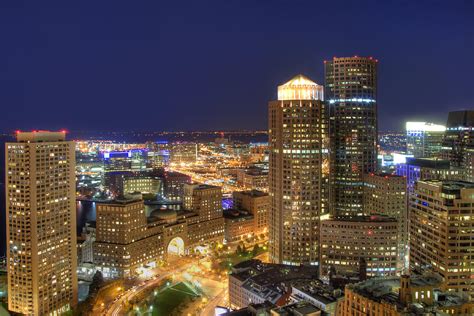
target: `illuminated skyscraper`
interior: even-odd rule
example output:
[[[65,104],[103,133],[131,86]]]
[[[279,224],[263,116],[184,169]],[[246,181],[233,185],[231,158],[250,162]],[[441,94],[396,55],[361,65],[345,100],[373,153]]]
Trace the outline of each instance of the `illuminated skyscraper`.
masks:
[[[334,211],[340,214],[357,214],[362,213],[363,185],[363,174],[374,172],[377,164],[377,60],[370,57],[355,57],[334,58],[330,61],[325,61],[325,76],[326,80],[325,91],[326,99],[330,106],[332,121],[331,128],[333,164],[334,185],[332,190],[331,201],[334,206]]]
[[[75,147],[73,142],[65,141],[65,132],[18,132],[16,143],[6,143],[6,197],[8,277],[8,307],[12,312],[30,315],[58,315],[70,309],[77,301],[77,285],[76,268],[77,264],[76,235],[75,174]]]
[[[406,124],[407,154],[414,155],[415,158],[427,158],[438,157],[441,151],[446,127],[442,125],[438,125],[433,123],[421,122],[407,122]]]
[[[278,100],[269,102],[269,145],[270,149],[269,164],[270,223],[270,242],[271,258],[272,262],[296,265],[303,264],[319,265],[319,238],[320,216],[328,212],[329,156],[328,113],[323,98],[323,88],[304,76],[298,75],[283,85],[278,87]]]

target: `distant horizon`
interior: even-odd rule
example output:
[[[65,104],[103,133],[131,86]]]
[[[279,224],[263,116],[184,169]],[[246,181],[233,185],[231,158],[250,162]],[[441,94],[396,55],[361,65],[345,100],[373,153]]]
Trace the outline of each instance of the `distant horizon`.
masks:
[[[261,129],[257,129],[253,130],[249,129],[241,129],[243,130],[233,129],[225,130],[219,129],[211,130],[213,129],[205,130],[116,130],[112,129],[108,130],[72,130],[66,129],[66,134],[74,134],[85,133],[92,134],[96,133],[100,134],[115,133],[125,134],[132,133],[143,133],[141,134],[150,133],[156,134],[161,133],[175,134],[188,133],[197,133],[217,134],[222,133],[227,134],[252,133],[267,134],[269,130]],[[29,130],[25,129],[26,130],[18,130],[8,131],[4,130],[0,131],[0,135],[7,136],[14,136],[17,131],[24,132],[42,131],[53,132],[57,132],[65,129],[34,129]],[[388,133],[393,132],[402,133],[406,132],[403,130],[378,130],[378,133]],[[436,123],[434,122],[428,122],[431,123]]]

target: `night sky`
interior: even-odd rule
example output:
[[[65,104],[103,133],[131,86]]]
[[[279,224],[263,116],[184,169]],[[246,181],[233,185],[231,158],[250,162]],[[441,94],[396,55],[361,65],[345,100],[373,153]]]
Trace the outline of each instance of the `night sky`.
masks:
[[[217,1],[29,1],[11,0],[0,3],[0,131],[40,129],[99,130],[145,130],[149,131],[267,129],[267,101],[276,98],[276,87],[300,72],[323,85],[323,60],[338,56],[373,56],[379,60],[379,130],[400,129],[405,119],[421,119],[444,123],[450,110],[474,108],[474,1],[304,1],[242,1],[221,0]]]

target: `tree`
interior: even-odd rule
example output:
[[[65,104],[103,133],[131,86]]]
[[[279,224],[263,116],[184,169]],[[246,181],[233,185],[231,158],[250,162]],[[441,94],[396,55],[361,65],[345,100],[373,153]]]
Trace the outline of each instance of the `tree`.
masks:
[[[255,256],[258,254],[260,248],[259,247],[257,244],[255,244],[252,251],[252,255]]]
[[[104,283],[104,279],[102,274],[101,271],[97,270],[92,279],[92,281],[89,287],[89,295],[96,293],[103,285]]]
[[[241,246],[240,243],[237,247],[236,252],[237,254],[241,254],[243,251]]]

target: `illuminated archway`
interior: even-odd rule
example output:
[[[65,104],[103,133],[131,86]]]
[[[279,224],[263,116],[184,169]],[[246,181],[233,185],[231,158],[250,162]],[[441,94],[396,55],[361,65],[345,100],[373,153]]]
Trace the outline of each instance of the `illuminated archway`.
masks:
[[[167,250],[168,254],[179,255],[183,255],[184,253],[185,248],[184,247],[184,240],[180,237],[175,237],[169,242]]]

